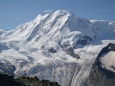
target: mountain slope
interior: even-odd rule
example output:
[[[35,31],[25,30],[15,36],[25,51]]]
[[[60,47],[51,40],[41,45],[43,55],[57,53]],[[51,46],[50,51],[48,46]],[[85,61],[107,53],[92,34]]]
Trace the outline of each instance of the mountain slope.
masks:
[[[84,86],[88,77],[90,71],[95,60],[102,48],[106,46],[110,42],[114,43],[115,41],[115,22],[111,21],[97,20],[91,20],[84,18],[83,18],[76,16],[70,12],[65,10],[59,10],[57,11],[42,15],[41,14],[37,16],[34,20],[24,24],[19,25],[15,30],[11,31],[1,31],[2,33],[0,36],[0,46],[4,47],[0,49],[0,60],[1,64],[7,65],[7,63],[11,64],[7,67],[9,68],[4,68],[0,67],[0,70],[5,72],[14,74],[18,75],[31,76],[37,76],[41,79],[44,79],[52,81],[56,81],[62,86]],[[11,67],[13,66],[14,68]]]

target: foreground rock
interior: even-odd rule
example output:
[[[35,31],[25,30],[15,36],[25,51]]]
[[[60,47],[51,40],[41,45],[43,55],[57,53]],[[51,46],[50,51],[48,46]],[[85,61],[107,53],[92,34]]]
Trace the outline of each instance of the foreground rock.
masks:
[[[14,78],[13,76],[8,76],[10,75],[0,73],[0,86],[61,86],[57,84],[59,83],[55,82],[51,82],[47,80],[40,80],[36,77],[33,78],[29,77],[19,77],[15,79]]]
[[[107,67],[103,67],[103,65],[100,59],[104,57],[104,55],[105,55],[110,52],[112,51],[115,52],[115,44],[110,44],[112,43],[108,44],[108,46],[106,46],[106,47],[102,49],[97,58],[93,66],[88,79],[88,86],[115,86],[115,72],[111,70],[107,69]],[[112,63],[112,60],[111,61]],[[111,66],[110,67],[111,69]]]

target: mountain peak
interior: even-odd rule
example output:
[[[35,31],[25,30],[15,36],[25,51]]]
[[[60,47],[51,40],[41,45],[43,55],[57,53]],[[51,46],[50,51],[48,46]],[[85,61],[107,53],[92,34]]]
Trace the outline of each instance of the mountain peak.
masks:
[[[44,13],[37,14],[39,15],[35,18],[39,17],[38,18],[45,15],[69,15],[69,16],[73,15],[73,13],[67,10],[58,10],[54,11],[46,12],[43,11]]]
[[[56,10],[58,11],[54,11],[54,13],[63,14],[72,14],[70,11],[66,10]]]
[[[38,21],[48,17],[51,19],[53,16],[53,19],[58,18],[65,16],[66,16],[67,19],[68,17],[73,15],[74,14],[67,10],[56,10],[58,11],[53,11],[48,13],[38,14],[38,16],[33,20],[35,21],[39,22]]]

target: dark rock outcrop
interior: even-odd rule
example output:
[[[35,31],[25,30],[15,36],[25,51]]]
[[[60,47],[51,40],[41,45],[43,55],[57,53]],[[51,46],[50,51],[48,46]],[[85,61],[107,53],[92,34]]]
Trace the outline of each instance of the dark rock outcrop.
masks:
[[[16,81],[13,76],[10,76],[6,74],[0,73],[0,86],[26,86],[26,85],[19,81]]]
[[[36,76],[34,77],[26,77],[23,76],[19,77],[16,79],[27,85],[28,86],[61,86],[56,82],[51,82],[48,80],[39,80]]]
[[[115,51],[115,44],[109,43],[111,44],[108,44],[105,48],[104,47],[98,55],[97,59],[96,59],[94,64],[89,75],[89,77],[87,81],[88,85],[87,83],[87,86],[115,86],[115,72],[108,70],[102,67],[101,64],[100,60],[101,56],[102,56],[110,51]]]
[[[92,40],[93,39],[88,36],[84,36],[80,38],[79,39],[77,42],[76,47],[78,45],[82,45],[83,46],[89,43],[87,42],[90,41],[91,43]]]
[[[16,70],[15,66],[10,63],[6,61],[5,63],[1,63],[0,61],[0,70],[1,72],[9,74],[14,75],[14,71]]]
[[[6,74],[0,73],[0,86],[61,86],[56,82],[51,82],[47,80],[40,80],[36,77],[31,78],[33,77],[24,77],[24,76],[16,78],[15,80],[14,78],[11,74],[10,76]]]

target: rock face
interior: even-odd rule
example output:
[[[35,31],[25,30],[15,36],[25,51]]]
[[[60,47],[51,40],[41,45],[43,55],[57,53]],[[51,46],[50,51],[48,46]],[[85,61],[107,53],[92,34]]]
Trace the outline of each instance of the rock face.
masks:
[[[115,51],[115,44],[109,43],[106,47],[102,49],[97,58],[93,66],[89,75],[88,82],[88,86],[115,86],[115,72],[107,69],[106,68],[102,66],[102,62],[100,60],[103,55],[109,53],[111,51]]]
[[[0,86],[27,86],[21,82],[15,80],[13,76],[9,76],[6,74],[4,74],[0,73]]]
[[[0,61],[0,71],[8,74],[14,75],[14,73],[15,69],[16,69],[14,65],[11,64],[6,62],[7,63],[1,63]]]
[[[12,76],[8,76],[10,75],[0,73],[0,86],[61,86],[56,82],[51,82],[47,80],[40,80],[36,77],[32,78],[33,77],[26,77],[22,76],[24,77],[19,77],[14,79],[14,77]]]
[[[17,78],[16,79],[16,80],[21,82],[27,86],[61,86],[56,82],[51,82],[48,80],[39,80],[36,76],[34,77],[26,77],[22,76]]]

